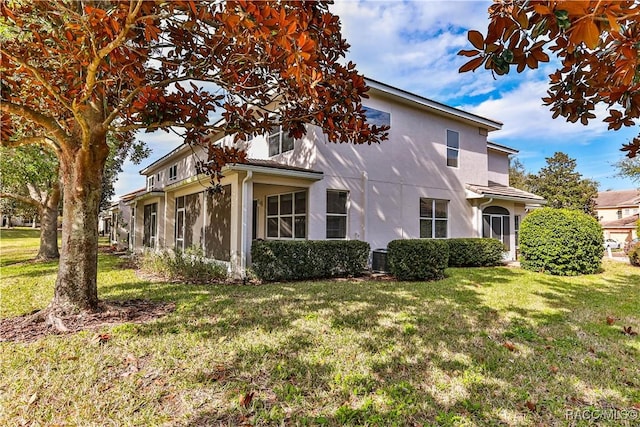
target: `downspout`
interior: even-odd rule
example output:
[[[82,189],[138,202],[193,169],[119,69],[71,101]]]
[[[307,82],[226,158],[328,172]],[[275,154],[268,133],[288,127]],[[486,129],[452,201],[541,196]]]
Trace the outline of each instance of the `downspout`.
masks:
[[[362,211],[362,217],[361,236],[361,240],[367,242],[368,218],[368,175],[366,171],[363,171],[361,177],[363,190]]]
[[[247,218],[248,214],[247,190],[249,185],[251,185],[253,176],[253,171],[249,170],[246,177],[242,180],[242,214],[241,237],[241,258],[240,263],[242,278],[246,277],[247,257],[247,248],[248,226],[248,222]]]
[[[483,208],[487,206],[493,202],[494,198],[492,196],[487,202],[481,203],[478,207],[479,214],[478,215],[478,237],[483,237],[482,234],[482,212]]]

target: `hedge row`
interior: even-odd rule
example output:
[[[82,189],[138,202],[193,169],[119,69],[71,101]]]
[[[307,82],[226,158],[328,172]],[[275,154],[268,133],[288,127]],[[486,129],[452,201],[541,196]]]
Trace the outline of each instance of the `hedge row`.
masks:
[[[324,241],[320,240],[288,241],[273,240],[275,241],[254,241],[251,249],[252,265],[253,272],[262,280],[269,281],[279,281],[313,279],[361,275],[367,266],[370,248],[368,243],[356,240],[344,241]]]
[[[444,270],[448,266],[449,256],[449,246],[445,240],[419,239],[403,239],[391,241],[388,245],[387,261],[390,272],[399,280],[438,280],[444,278]]]
[[[495,266],[501,264],[506,249],[503,243],[496,239],[484,238],[454,238],[445,240],[449,246],[449,267],[468,267]]]

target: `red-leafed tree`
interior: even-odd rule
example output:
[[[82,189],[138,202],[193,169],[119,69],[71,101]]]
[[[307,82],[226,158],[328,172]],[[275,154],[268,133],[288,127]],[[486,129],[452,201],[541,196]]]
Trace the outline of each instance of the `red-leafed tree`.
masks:
[[[507,74],[513,66],[519,73],[527,68],[536,69],[540,62],[549,62],[549,53],[559,58],[560,66],[550,77],[548,96],[542,99],[553,110],[553,117],[563,116],[570,122],[579,121],[584,124],[596,117],[594,111],[597,105],[605,105],[609,115],[604,119],[610,129],[617,130],[623,127],[632,127],[640,117],[640,66],[639,57],[640,35],[640,5],[634,1],[594,1],[564,0],[550,1],[496,0],[489,8],[489,21],[486,36],[475,30],[468,31],[468,38],[475,49],[463,50],[458,54],[473,58],[460,68],[461,72],[472,71],[482,66],[498,75]],[[635,157],[640,147],[640,135],[622,147],[629,157]]]
[[[304,135],[306,123],[321,126],[331,142],[374,143],[386,138],[386,130],[367,125],[361,102],[368,88],[352,64],[342,63],[348,45],[341,35],[339,19],[328,11],[328,1],[142,1],[73,0],[44,2],[15,0],[1,2],[1,80],[2,145],[44,144],[52,148],[58,157],[64,197],[61,254],[54,299],[44,313],[54,324],[60,314],[97,309],[97,219],[103,168],[110,149],[105,139],[108,131],[127,140],[135,130],[181,129],[186,143],[207,145],[208,161],[200,167],[216,178],[223,163],[243,161],[244,153],[231,148],[221,149],[206,139],[213,130],[235,135],[240,140],[265,132],[279,124],[295,138]],[[220,111],[224,120],[217,130],[209,117]],[[12,130],[19,127],[27,132],[18,139]]]

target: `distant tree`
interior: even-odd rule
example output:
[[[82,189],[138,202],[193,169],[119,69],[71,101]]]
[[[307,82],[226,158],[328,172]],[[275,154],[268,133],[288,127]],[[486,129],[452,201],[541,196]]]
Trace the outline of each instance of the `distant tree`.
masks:
[[[204,146],[209,154],[198,168],[218,180],[224,163],[245,161],[246,154],[236,148],[218,146],[208,138],[212,132],[234,135],[238,141],[280,126],[293,137],[301,138],[308,123],[321,127],[330,142],[375,143],[387,138],[387,128],[369,125],[361,102],[368,90],[364,77],[357,72],[354,64],[343,61],[349,44],[341,36],[340,19],[329,11],[329,1],[151,1],[65,0],[57,1],[2,1],[0,28],[1,118],[0,141],[7,146],[48,144],[59,158],[61,183],[64,195],[61,256],[52,304],[39,315],[62,330],[61,315],[98,310],[97,273],[98,215],[105,163],[112,148],[106,141],[109,133],[126,142],[135,130],[181,130],[185,143]],[[16,136],[15,124],[29,122],[28,135]],[[221,111],[223,119],[218,126],[210,119]]]
[[[0,147],[0,198],[10,198],[24,205],[36,207],[40,221],[40,244],[36,260],[42,260],[58,259],[59,255],[57,239],[57,221],[61,195],[58,173],[59,165],[56,157],[49,149],[33,145],[9,149]],[[34,214],[23,207],[22,214]]]
[[[511,157],[509,163],[509,185],[515,188],[517,188],[525,191],[529,191],[527,182],[529,175],[526,171],[521,161],[516,157]]]
[[[576,171],[576,160],[561,152],[557,152],[551,157],[546,158],[547,166],[541,168],[537,174],[531,174],[526,181],[530,191],[545,198],[549,207],[579,210],[590,215],[595,215],[595,201],[598,191],[598,183],[590,179],[582,178],[581,174]]]
[[[614,165],[618,170],[618,176],[629,178],[638,183],[640,183],[640,157],[633,158],[626,158],[619,161]]]
[[[584,124],[596,117],[594,111],[598,105],[606,108],[608,115],[604,120],[612,130],[635,126],[640,114],[640,56],[637,51],[640,41],[640,8],[637,1],[606,0],[594,1],[561,0],[545,1],[513,0],[496,0],[489,8],[489,22],[485,36],[475,30],[468,31],[468,37],[474,49],[460,51],[459,55],[473,58],[460,68],[460,72],[472,71],[482,66],[494,74],[501,75],[508,74],[513,66],[519,74],[527,68],[534,69],[542,62],[548,62],[550,54],[556,56],[560,65],[550,76],[548,96],[543,99],[544,103],[551,106],[554,118],[562,116],[571,122],[579,121]],[[640,135],[622,147],[630,157],[635,157],[640,147]]]

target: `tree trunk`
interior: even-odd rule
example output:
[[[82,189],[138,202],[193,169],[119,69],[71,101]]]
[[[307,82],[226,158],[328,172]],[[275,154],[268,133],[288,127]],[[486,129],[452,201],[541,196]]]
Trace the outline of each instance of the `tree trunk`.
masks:
[[[51,189],[47,201],[41,207],[41,219],[40,242],[40,247],[36,260],[50,260],[59,258],[57,231],[57,224],[58,206],[60,199],[60,191],[59,184],[55,184],[55,188]],[[34,222],[35,225],[35,217]]]
[[[97,135],[93,135],[87,149],[79,148],[60,156],[60,174],[64,197],[63,206],[62,237],[58,275],[56,280],[54,298],[49,308],[55,315],[77,313],[83,311],[96,311],[98,307],[97,280],[98,218],[102,184],[102,174],[108,151],[105,133]]]

